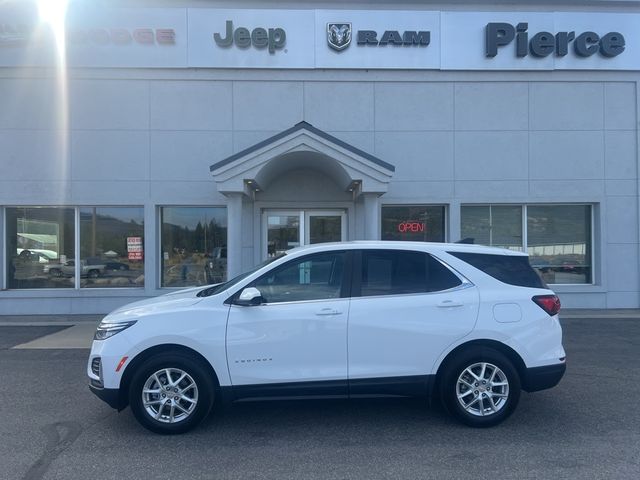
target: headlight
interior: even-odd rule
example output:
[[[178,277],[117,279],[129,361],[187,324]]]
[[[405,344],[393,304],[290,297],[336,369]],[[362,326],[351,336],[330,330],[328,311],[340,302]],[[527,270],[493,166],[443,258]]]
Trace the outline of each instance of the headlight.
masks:
[[[109,323],[102,320],[99,325],[94,336],[94,340],[103,340],[108,338],[118,333],[135,324],[137,321],[130,321],[113,323]]]

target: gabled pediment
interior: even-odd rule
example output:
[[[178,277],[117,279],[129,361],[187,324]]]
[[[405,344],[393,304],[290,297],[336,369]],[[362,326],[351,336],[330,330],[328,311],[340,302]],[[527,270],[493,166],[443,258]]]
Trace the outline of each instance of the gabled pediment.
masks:
[[[357,185],[358,193],[383,193],[387,191],[388,185],[395,170],[394,166],[335,137],[314,127],[306,122],[301,122],[292,127],[212,165],[210,170],[220,192],[224,193],[239,192],[247,192],[247,185],[258,185],[265,190],[272,181],[287,172],[296,169],[307,169],[316,170],[329,176],[347,191]]]

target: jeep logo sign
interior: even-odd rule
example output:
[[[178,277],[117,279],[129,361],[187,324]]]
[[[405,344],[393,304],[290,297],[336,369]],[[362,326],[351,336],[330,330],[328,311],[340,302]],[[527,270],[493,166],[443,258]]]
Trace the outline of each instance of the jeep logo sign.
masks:
[[[239,27],[234,30],[232,21],[227,19],[225,37],[223,37],[218,33],[214,33],[214,41],[220,47],[226,48],[230,47],[235,43],[240,48],[246,49],[252,45],[259,49],[268,48],[269,54],[274,54],[276,50],[282,49],[286,43],[286,33],[284,29],[280,28],[270,28],[266,29],[260,27],[256,28],[251,31],[244,27]]]

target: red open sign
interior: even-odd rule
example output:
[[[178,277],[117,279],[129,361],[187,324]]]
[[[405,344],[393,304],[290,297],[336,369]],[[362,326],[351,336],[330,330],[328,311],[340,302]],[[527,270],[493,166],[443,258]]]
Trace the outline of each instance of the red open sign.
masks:
[[[402,233],[410,232],[413,233],[419,233],[425,231],[425,223],[421,222],[413,221],[406,221],[398,224],[398,231]]]

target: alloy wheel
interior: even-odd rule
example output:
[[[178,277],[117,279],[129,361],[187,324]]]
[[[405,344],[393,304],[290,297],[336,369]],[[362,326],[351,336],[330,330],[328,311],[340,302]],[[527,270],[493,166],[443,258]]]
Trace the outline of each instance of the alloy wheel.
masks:
[[[142,401],[144,409],[150,417],[159,422],[175,424],[186,420],[194,411],[198,402],[198,388],[193,378],[186,372],[178,368],[164,368],[153,373],[145,382],[142,391]]]
[[[509,383],[506,374],[494,364],[486,362],[479,362],[466,367],[459,376],[456,383],[456,396],[459,403],[465,411],[474,416],[489,416],[497,413],[506,406],[509,396]]]

